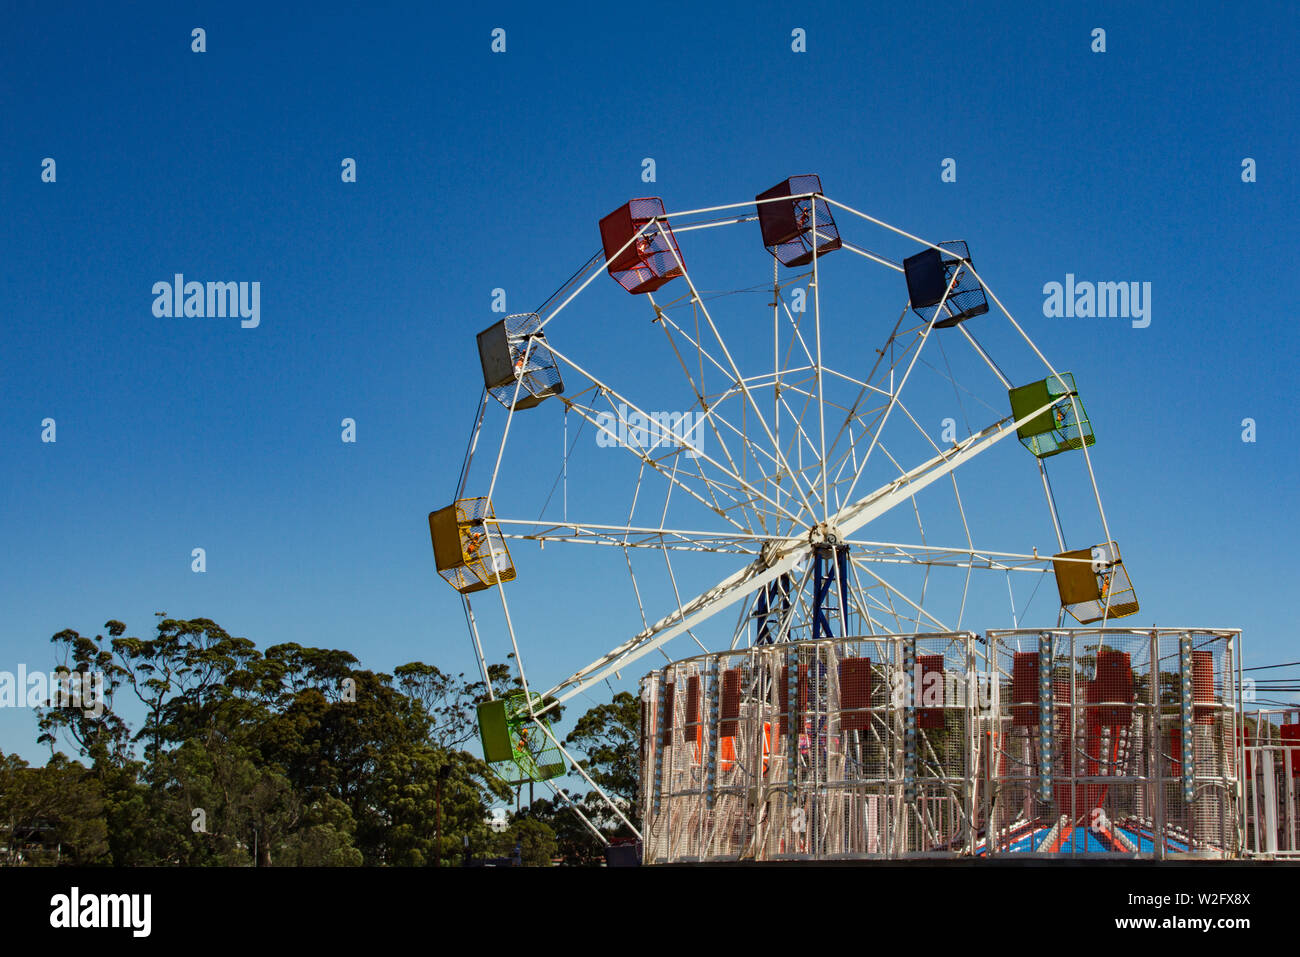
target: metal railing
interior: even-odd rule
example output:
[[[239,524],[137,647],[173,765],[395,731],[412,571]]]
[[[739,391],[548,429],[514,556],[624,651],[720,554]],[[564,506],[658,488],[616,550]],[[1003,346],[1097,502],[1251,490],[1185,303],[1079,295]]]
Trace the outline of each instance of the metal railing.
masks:
[[[1241,856],[1247,831],[1239,770],[1244,758],[1239,683],[1239,631],[1216,629],[1064,629],[861,636],[777,644],[699,656],[669,664],[642,680],[641,796],[646,862],[878,859],[1023,855],[1051,857],[1188,858]]]
[[[1252,856],[1281,859],[1300,858],[1300,731],[1300,708],[1286,709],[1263,709],[1245,714],[1241,736],[1244,753],[1244,800],[1246,811],[1246,848]]]

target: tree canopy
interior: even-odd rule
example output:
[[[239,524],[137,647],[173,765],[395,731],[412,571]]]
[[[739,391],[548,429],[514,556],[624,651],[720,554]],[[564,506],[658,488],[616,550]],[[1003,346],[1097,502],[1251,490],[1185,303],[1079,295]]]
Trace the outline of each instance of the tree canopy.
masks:
[[[262,651],[248,638],[232,636],[210,619],[179,620],[159,614],[152,638],[130,637],[123,622],[111,620],[92,638],[67,628],[52,637],[59,671],[103,680],[100,707],[47,706],[39,710],[39,742],[52,751],[45,767],[32,767],[15,755],[0,755],[0,864],[41,864],[321,866],[452,866],[470,859],[518,857],[524,864],[599,863],[603,846],[559,797],[542,796],[522,807],[522,786],[511,789],[477,755],[476,705],[487,697],[486,683],[418,661],[397,666],[391,675],[363,669],[348,651],[279,643]],[[588,773],[631,815],[635,808],[638,702],[623,693],[579,717],[565,744],[577,750]],[[590,794],[566,794],[608,836],[627,829]],[[519,806],[500,833],[488,825],[492,805]],[[488,670],[498,691],[510,685],[508,664],[495,664]],[[131,725],[125,714],[144,715]]]

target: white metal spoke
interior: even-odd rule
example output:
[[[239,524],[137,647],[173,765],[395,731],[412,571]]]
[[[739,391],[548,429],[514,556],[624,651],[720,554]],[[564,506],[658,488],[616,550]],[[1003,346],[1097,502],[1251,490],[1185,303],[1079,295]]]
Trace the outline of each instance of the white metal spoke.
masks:
[[[588,549],[579,559],[592,569],[590,584],[636,606],[625,621],[594,603],[609,625],[636,632],[608,651],[586,645],[587,666],[548,660],[547,694],[535,697],[525,671],[506,586],[479,577],[457,587],[495,586],[502,604],[499,623],[462,602],[476,655],[487,677],[484,643],[497,629],[509,638],[531,714],[558,748],[559,741],[540,719],[553,707],[601,684],[629,678],[628,669],[652,656],[667,663],[659,681],[693,679],[713,695],[717,673],[697,670],[719,650],[792,662],[757,646],[794,642],[789,655],[821,654],[812,639],[833,638],[886,655],[902,637],[948,632],[946,620],[961,628],[969,608],[999,605],[1004,575],[1015,627],[1020,625],[1013,580],[1032,609],[1039,584],[1068,566],[1064,528],[1044,462],[1034,461],[1052,516],[1056,542],[1027,544],[998,525],[989,541],[972,511],[989,500],[986,482],[978,499],[963,496],[957,472],[1050,410],[1083,411],[1073,392],[1023,416],[1005,411],[1014,380],[993,355],[964,323],[995,308],[974,330],[1007,320],[1019,337],[1002,337],[1054,376],[1059,374],[972,266],[961,243],[940,246],[792,182],[787,196],[659,214],[659,200],[602,220],[603,247],[552,294],[509,341],[531,375],[531,357],[553,363],[554,383],[544,387],[520,375],[487,385],[477,408],[456,496],[486,496],[494,517],[481,519],[491,569],[499,569],[502,541]],[[557,522],[549,494],[538,509],[529,497],[537,445],[518,437],[541,416],[516,413],[556,395],[563,406],[565,507]],[[662,331],[614,345],[591,339],[608,305],[589,307],[580,296],[609,271]],[[673,854],[698,855],[725,844],[731,794],[714,806],[686,797],[687,816],[653,839]],[[836,285],[845,270],[885,272],[897,293],[920,288],[911,253],[936,250],[942,270],[918,308],[907,302],[891,324],[869,284]],[[735,852],[761,854],[769,831],[781,834],[794,807],[772,798],[746,827]],[[698,255],[693,249],[747,231],[751,250],[759,232],[774,257],[751,271],[743,254]],[[595,456],[568,443],[569,412],[625,453]],[[794,773],[782,763],[846,761],[847,750],[819,752],[814,732],[810,749],[770,754],[774,774]],[[549,586],[545,559],[520,568],[510,587],[532,598]],[[588,372],[609,365],[610,347],[637,356],[623,387]],[[1080,446],[1107,543],[1112,540],[1087,442]],[[833,827],[824,814],[797,842],[812,854]],[[853,729],[853,747],[887,746],[888,728]],[[938,769],[946,758],[927,737],[913,755],[921,768]],[[937,843],[945,833],[934,819],[917,820],[914,833]],[[694,762],[717,761],[707,737],[694,743]],[[794,220],[779,209],[777,232],[763,204],[793,204]],[[608,586],[607,574],[631,581],[630,594]],[[605,224],[641,220],[612,239]],[[671,412],[647,413],[656,390]],[[531,461],[510,462],[515,444],[527,447]],[[949,350],[943,340],[961,337],[971,349]],[[912,838],[883,835],[883,849]],[[568,509],[569,481],[575,481],[575,508]],[[1101,610],[1103,624],[1112,611],[1108,592]],[[761,694],[775,693],[770,670]]]

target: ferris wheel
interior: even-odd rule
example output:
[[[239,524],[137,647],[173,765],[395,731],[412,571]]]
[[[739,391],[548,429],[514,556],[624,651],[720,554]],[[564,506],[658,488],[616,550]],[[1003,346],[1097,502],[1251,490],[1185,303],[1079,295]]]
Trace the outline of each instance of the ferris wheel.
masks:
[[[957,631],[981,595],[1006,592],[1016,626],[1016,586],[1036,597],[1045,578],[1056,584],[1055,622],[1105,623],[1138,611],[1134,590],[1107,521],[1090,450],[1096,440],[1073,375],[1048,360],[980,274],[964,241],[930,242],[825,195],[816,174],[791,177],[747,201],[669,212],[660,198],[635,198],[600,220],[601,250],[533,312],[503,316],[477,335],[484,385],[452,503],[428,516],[437,570],[462,596],[467,628],[487,680],[481,591],[492,590],[493,632],[514,654],[521,691],[495,690],[479,714],[485,758],[507,781],[549,781],[571,768],[604,794],[565,750],[547,721],[552,707],[631,673],[641,660],[848,636]],[[531,617],[549,600],[549,618],[593,600],[599,627],[574,626],[572,670],[538,687],[525,668],[531,645],[554,640],[554,628]],[[1047,467],[1061,454],[1070,492],[1061,509]],[[1089,546],[1070,549],[1065,538],[1087,527]],[[558,423],[563,444],[558,470],[551,452]],[[511,596],[529,586],[525,603]]]

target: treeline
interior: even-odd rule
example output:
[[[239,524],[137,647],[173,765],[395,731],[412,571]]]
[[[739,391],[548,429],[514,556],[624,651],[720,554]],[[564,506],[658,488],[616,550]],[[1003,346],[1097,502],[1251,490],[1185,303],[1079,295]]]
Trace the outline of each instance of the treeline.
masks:
[[[236,866],[453,866],[472,860],[518,856],[526,864],[602,862],[603,847],[559,798],[540,797],[524,805],[529,785],[512,791],[469,749],[477,739],[475,705],[486,696],[485,684],[417,661],[398,667],[391,675],[362,669],[353,654],[286,643],[259,650],[249,639],[232,636],[210,619],[177,620],[160,615],[154,638],[127,637],[125,624],[113,620],[93,639],[68,629],[52,636],[61,670],[103,675],[102,701],[38,708],[40,739],[53,754],[45,767],[31,767],[15,755],[0,755],[0,864]],[[625,693],[581,716],[565,743],[583,757],[587,772],[635,818],[637,700]],[[569,795],[609,837],[628,833],[596,795]],[[488,825],[489,808],[505,803],[515,807],[503,832]],[[144,713],[136,729],[120,714],[120,703],[132,697]],[[510,686],[507,664],[489,669],[497,691]]]

